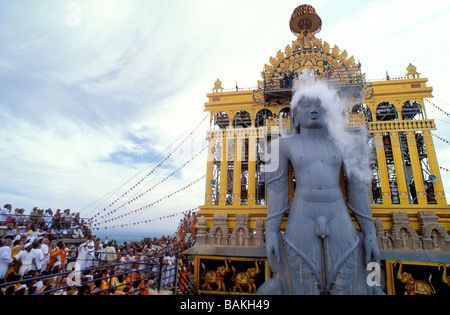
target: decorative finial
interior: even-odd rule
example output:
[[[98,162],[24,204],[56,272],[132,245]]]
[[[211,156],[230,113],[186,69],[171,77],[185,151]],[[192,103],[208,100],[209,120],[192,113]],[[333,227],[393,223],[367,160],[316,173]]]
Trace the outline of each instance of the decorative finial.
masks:
[[[222,83],[218,78],[217,80],[214,84],[214,88],[212,89],[214,93],[222,92],[223,90]]]
[[[321,29],[322,24],[322,20],[317,14],[315,10],[312,6],[308,5],[301,5],[295,9],[291,17],[290,22],[290,28],[293,33],[297,36],[304,31],[311,32],[309,33],[315,34],[319,33]]]
[[[412,66],[411,62],[407,68],[408,73],[406,75],[407,78],[419,78],[420,73],[417,72],[417,68],[413,65]]]

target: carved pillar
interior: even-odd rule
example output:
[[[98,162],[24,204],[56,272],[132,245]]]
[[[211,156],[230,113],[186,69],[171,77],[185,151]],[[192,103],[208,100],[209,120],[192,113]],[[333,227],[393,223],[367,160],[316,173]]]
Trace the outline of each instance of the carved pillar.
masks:
[[[389,180],[386,162],[386,159],[384,147],[382,133],[374,133],[374,135],[376,150],[378,166],[381,183],[381,189],[383,204],[392,204],[389,184]]]
[[[222,143],[221,144],[221,152],[220,159],[221,157],[220,166],[220,175],[219,196],[219,205],[226,205],[227,185],[227,175],[228,175],[227,171],[228,167],[227,152],[227,143],[226,131],[223,131],[221,139]]]
[[[205,205],[211,205],[212,203],[212,189],[211,180],[213,179],[214,165],[215,145],[215,141],[216,141],[213,136],[209,136],[208,141],[207,161],[206,174],[205,195]]]
[[[249,140],[249,145],[248,149],[249,153],[248,162],[248,205],[255,205],[256,193],[256,163],[257,155],[256,157],[257,134],[257,129],[253,127],[250,131]]]
[[[420,162],[417,147],[416,139],[414,131],[406,131],[407,140],[411,163],[413,174],[415,187],[417,196],[418,204],[428,204],[427,200],[426,195]]]
[[[237,128],[235,133],[234,144],[235,145],[234,150],[234,159],[233,182],[233,205],[241,205],[241,189],[242,167],[242,146],[243,138],[245,134],[245,129],[241,128]]]
[[[207,243],[207,221],[205,217],[203,216],[201,216],[198,220],[198,226],[196,236],[196,244],[201,245],[206,245]]]
[[[262,218],[258,218],[256,222],[256,227],[255,231],[253,235],[253,245],[256,247],[265,247],[264,236],[264,221]]]
[[[398,132],[391,132],[390,137],[393,154],[394,161],[396,173],[398,192],[399,194],[400,204],[408,204],[410,203],[409,199],[408,190],[405,174],[403,158],[401,150]]]
[[[446,205],[447,203],[444,190],[437,159],[431,133],[429,130],[423,131],[423,136],[426,149],[429,166],[431,173],[437,177],[437,181],[433,183],[433,186],[437,203]]]

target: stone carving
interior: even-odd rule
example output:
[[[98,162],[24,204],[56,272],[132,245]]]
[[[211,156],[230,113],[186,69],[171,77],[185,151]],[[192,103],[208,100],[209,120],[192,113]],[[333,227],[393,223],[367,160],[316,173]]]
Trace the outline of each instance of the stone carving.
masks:
[[[213,219],[214,224],[213,225],[210,230],[208,234],[208,244],[215,245],[220,245],[224,246],[228,244],[229,236],[229,229],[227,223],[227,213],[215,213]]]
[[[199,245],[206,245],[207,243],[207,221],[205,217],[203,216],[201,216],[198,220],[197,230],[196,237],[196,243]]]
[[[392,212],[392,225],[390,233],[394,247],[394,248],[399,249],[407,250],[412,249],[419,249],[419,239],[417,234],[414,230],[409,223],[409,218],[405,212]]]
[[[256,228],[253,235],[253,240],[252,245],[255,247],[263,247],[265,246],[264,239],[264,222],[262,218],[258,218],[256,222]]]
[[[418,233],[421,241],[422,245],[421,247],[425,250],[450,250],[450,238],[445,228],[438,223],[439,217],[433,212],[418,211],[418,215],[420,224]]]
[[[237,213],[236,216],[236,224],[231,235],[230,240],[231,246],[249,246],[250,244],[250,230],[248,224],[249,218],[249,214],[247,213]]]
[[[258,218],[256,222],[256,226],[255,230],[251,230],[249,224],[249,213],[236,213],[236,223],[231,233],[227,221],[229,216],[225,213],[216,213],[213,217],[213,225],[208,231],[206,218],[202,215],[198,220],[198,224],[196,238],[196,244],[199,245],[229,246],[234,247],[249,247],[260,248],[265,246],[264,237],[264,222],[262,218]]]
[[[376,219],[377,235],[377,239],[380,249],[385,250],[403,250],[407,251],[416,250],[429,250],[448,251],[450,248],[450,238],[444,226],[438,223],[439,218],[434,211],[418,211],[419,227],[417,233],[410,224],[410,218],[406,212],[393,212],[391,219],[391,229],[388,231],[384,231],[381,220]]]

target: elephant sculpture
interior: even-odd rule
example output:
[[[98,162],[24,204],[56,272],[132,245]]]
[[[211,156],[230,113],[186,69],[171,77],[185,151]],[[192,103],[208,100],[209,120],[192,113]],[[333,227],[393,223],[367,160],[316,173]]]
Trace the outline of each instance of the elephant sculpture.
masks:
[[[202,267],[204,271],[202,276],[201,277],[202,280],[204,280],[204,285],[203,283],[202,288],[207,288],[208,290],[212,290],[211,285],[213,283],[217,285],[217,290],[220,291],[226,291],[226,287],[224,281],[224,276],[230,271],[228,266],[227,261],[232,261],[228,258],[226,259],[225,260],[225,266],[222,266],[218,267],[216,271],[212,270],[207,272],[205,266],[202,262]]]
[[[443,273],[442,278],[442,282],[446,284],[448,286],[450,286],[450,279],[447,274],[447,268],[444,264],[440,264],[438,267],[439,272],[440,271],[442,266],[444,270]]]
[[[232,268],[233,272],[233,276],[231,280],[234,281],[233,293],[234,291],[235,293],[238,288],[240,292],[243,292],[243,288],[240,286],[247,286],[248,288],[248,293],[256,293],[257,288],[256,287],[254,278],[261,272],[258,265],[260,262],[259,258],[255,262],[255,268],[248,268],[246,272],[242,272],[237,274],[236,273],[234,266]]]
[[[394,263],[394,268],[398,264],[400,265],[397,274],[396,278],[402,283],[406,284],[405,290],[406,288],[405,295],[431,295],[437,293],[431,283],[432,273],[428,279],[428,283],[422,280],[415,280],[411,274],[402,271],[402,264],[399,260]]]

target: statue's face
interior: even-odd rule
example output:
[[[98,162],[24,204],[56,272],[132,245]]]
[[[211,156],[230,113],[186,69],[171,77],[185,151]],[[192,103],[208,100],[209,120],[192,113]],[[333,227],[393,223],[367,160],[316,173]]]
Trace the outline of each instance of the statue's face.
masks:
[[[301,99],[297,107],[297,118],[299,121],[302,128],[312,129],[317,128],[323,128],[325,125],[325,111],[321,103],[321,100],[317,98],[305,97]]]

